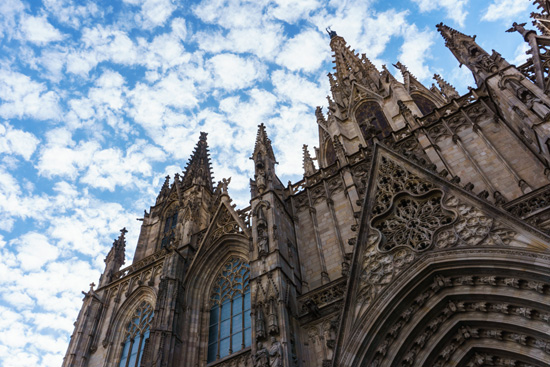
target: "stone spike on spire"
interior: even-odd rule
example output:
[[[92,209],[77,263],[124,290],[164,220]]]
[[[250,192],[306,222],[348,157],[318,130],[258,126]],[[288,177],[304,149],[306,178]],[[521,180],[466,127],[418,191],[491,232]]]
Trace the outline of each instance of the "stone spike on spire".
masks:
[[[104,261],[106,265],[103,273],[100,279],[99,285],[100,287],[110,283],[113,279],[113,275],[120,270],[121,266],[125,263],[125,248],[126,244],[125,239],[125,235],[128,231],[124,228],[119,231],[121,232],[119,236],[113,243],[112,247]]]
[[[170,177],[171,176],[167,175],[159,193],[156,200],[156,204],[158,204],[160,202],[169,195],[170,191]]]
[[[253,157],[250,159],[254,159],[258,152],[264,153],[270,158],[275,161],[275,159],[271,143],[271,141],[268,137],[265,129],[265,125],[262,123],[258,126],[258,130],[254,150]]]
[[[476,36],[469,36],[462,33],[442,23],[440,23],[435,26],[444,39],[448,48],[457,47],[460,40],[464,40],[472,42],[476,42],[475,41]]]
[[[475,36],[469,36],[464,34],[441,23],[436,26],[438,30],[444,38],[446,47],[450,50],[457,59],[461,65],[467,66],[472,72],[477,85],[480,86],[488,76],[493,74],[510,65],[503,59],[499,53],[493,50],[492,55],[490,55],[475,42]]]
[[[205,186],[212,191],[213,189],[212,169],[210,159],[207,141],[207,133],[201,131],[199,140],[190,158],[184,171],[185,172],[182,179],[183,187],[185,189],[193,185],[200,185]]]
[[[459,94],[454,87],[443,79],[440,75],[436,74],[434,74],[433,79],[436,80],[437,84],[438,84],[441,91],[449,103],[452,99],[459,98]]]
[[[313,161],[308,150],[308,145],[304,144],[303,147],[303,161],[304,175],[306,176],[310,176],[316,172],[316,169]]]
[[[320,106],[317,106],[315,112],[317,123],[323,127],[324,128],[326,128],[327,124],[327,122]]]

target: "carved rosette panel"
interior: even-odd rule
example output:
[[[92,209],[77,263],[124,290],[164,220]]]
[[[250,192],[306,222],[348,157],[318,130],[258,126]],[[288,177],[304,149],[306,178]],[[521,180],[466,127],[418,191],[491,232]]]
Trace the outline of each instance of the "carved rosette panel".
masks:
[[[215,228],[212,232],[210,239],[210,243],[213,243],[224,235],[229,234],[237,234],[244,235],[244,232],[237,222],[233,218],[227,209],[224,208],[220,214],[215,224]]]
[[[432,242],[432,236],[436,230],[452,222],[454,218],[454,214],[443,209],[441,202],[442,195],[439,191],[426,197],[416,198],[407,194],[397,197],[394,201],[390,210],[373,221],[372,226],[378,229],[383,236],[380,246],[381,251],[388,251],[399,246],[408,246],[415,250],[420,251],[428,249]]]
[[[407,192],[413,195],[422,195],[435,188],[433,184],[421,179],[416,175],[405,169],[386,157],[382,157],[382,161],[379,168],[379,175],[376,183],[377,187],[377,191],[375,195],[375,204],[372,211],[376,215],[383,213],[390,207],[394,196],[401,192]]]
[[[433,185],[386,157],[381,158],[373,212],[376,216],[370,222],[370,233],[367,238],[364,252],[362,256],[357,297],[356,316],[367,310],[378,295],[398,274],[425,252],[434,249],[441,249],[462,246],[507,246],[516,237],[517,233],[489,216],[481,210],[450,194],[443,193]]]

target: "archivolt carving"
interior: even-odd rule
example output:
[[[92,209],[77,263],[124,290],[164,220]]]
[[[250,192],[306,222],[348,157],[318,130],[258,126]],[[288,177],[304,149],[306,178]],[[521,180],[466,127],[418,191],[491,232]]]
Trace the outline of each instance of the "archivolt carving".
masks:
[[[536,367],[535,365],[521,361],[516,358],[505,357],[487,353],[475,353],[471,358],[465,365],[465,367],[481,367],[485,366],[506,367]]]
[[[459,286],[475,286],[512,287],[528,291],[533,290],[543,294],[547,292],[550,285],[531,280],[490,275],[445,277],[437,274],[430,285],[410,303],[409,307],[405,309],[391,327],[376,350],[373,361],[373,365],[381,365],[389,349],[397,338],[400,332],[411,319],[413,315],[427,304],[430,299],[444,289]],[[420,332],[412,345],[404,354],[401,366],[415,366],[416,357],[443,323],[456,314],[477,312],[490,313],[497,313],[507,315],[516,315],[527,319],[545,322],[550,324],[550,313],[540,309],[510,302],[475,300],[462,301],[450,299],[445,307],[437,314],[432,317],[430,322],[425,326],[424,330]],[[473,329],[463,327],[458,330],[463,337],[474,333]],[[451,350],[443,350],[442,355],[447,355]],[[532,282],[539,283],[536,288]],[[461,340],[458,336],[452,340]],[[444,363],[449,359],[443,359]]]

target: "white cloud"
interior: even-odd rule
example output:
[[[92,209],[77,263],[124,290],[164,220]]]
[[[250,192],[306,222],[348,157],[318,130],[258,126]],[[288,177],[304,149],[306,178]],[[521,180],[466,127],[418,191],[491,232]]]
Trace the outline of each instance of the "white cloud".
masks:
[[[509,20],[516,16],[525,12],[532,2],[531,0],[494,0],[489,6],[484,14],[481,19],[488,21],[505,20]]]
[[[225,90],[243,89],[251,85],[255,81],[264,79],[266,75],[265,67],[256,60],[252,58],[247,59],[233,54],[224,53],[213,57],[207,62],[215,77],[212,82],[213,86]]]
[[[60,118],[62,114],[61,109],[58,103],[60,97],[53,91],[49,91],[44,83],[39,83],[32,80],[29,76],[16,72],[4,69],[0,69],[0,99],[3,103],[0,106],[0,116],[4,118],[18,118],[29,117],[41,120],[45,120],[52,119],[56,120]]]
[[[284,66],[293,71],[300,70],[307,72],[311,72],[317,70],[328,57],[328,44],[327,37],[323,37],[320,32],[312,29],[308,29],[297,35],[285,43],[282,50],[277,57],[277,61],[280,65]]]
[[[409,26],[404,30],[403,35],[404,39],[399,57],[399,59],[403,61],[411,72],[418,78],[421,80],[429,81],[433,75],[430,71],[427,65],[427,59],[430,58],[430,49],[434,43],[434,39],[436,38],[436,33],[428,30],[420,31],[414,24]]]
[[[292,103],[303,103],[309,105],[310,107],[314,107],[322,103],[322,102],[329,91],[305,78],[293,73],[286,72],[282,70],[278,70],[274,72],[273,71],[271,79],[279,98],[284,101]],[[325,77],[323,74],[322,76],[323,80]]]
[[[462,27],[468,13],[465,9],[469,2],[469,0],[412,0],[419,6],[420,12],[427,12],[435,10],[442,8],[446,11],[447,18],[452,19]]]
[[[268,9],[268,13],[275,18],[282,20],[289,23],[295,23],[299,19],[307,17],[311,12],[315,10],[322,4],[317,0],[303,0],[299,1],[291,0],[276,0],[270,5],[272,6]]]
[[[523,42],[516,48],[514,56],[514,59],[510,60],[510,63],[519,66],[523,64],[527,61],[528,56],[526,52],[531,50],[531,49],[528,43],[524,42]]]
[[[144,28],[148,29],[163,25],[167,20],[176,8],[176,5],[170,0],[123,0],[127,3],[134,5],[139,5],[141,8],[140,12],[136,19]]]
[[[19,155],[28,161],[35,150],[39,142],[39,140],[32,134],[18,129],[14,129],[8,124],[0,124],[0,153]]]
[[[33,43],[40,44],[45,44],[50,42],[59,41],[64,38],[63,34],[49,23],[45,16],[38,17],[30,16],[24,16],[21,20],[20,28],[24,39]]]
[[[5,0],[0,2],[0,40],[2,37],[6,37],[10,40],[14,33],[17,27],[18,16],[24,12],[25,6],[20,0]]]
[[[13,241],[11,243],[17,247],[17,258],[21,265],[21,269],[25,271],[36,270],[40,268],[50,261],[54,260],[59,256],[59,252],[57,248],[49,243],[48,238],[42,234],[34,232],[29,232]]]

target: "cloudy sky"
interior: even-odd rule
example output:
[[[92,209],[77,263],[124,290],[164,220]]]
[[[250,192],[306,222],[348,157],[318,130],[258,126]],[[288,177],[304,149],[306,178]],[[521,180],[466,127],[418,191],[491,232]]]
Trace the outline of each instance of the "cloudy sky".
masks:
[[[474,82],[466,68],[460,68],[434,28],[441,21],[468,34],[478,34],[478,42],[488,51],[494,48],[512,63],[524,63],[526,50],[518,34],[503,33],[515,21],[528,21],[528,14],[534,10],[528,0],[405,0],[391,1],[359,0],[215,0],[193,1],[165,0],[0,0],[0,218],[0,366],[60,366],[81,303],[82,293],[103,269],[103,260],[120,228],[128,227],[127,266],[133,254],[140,223],[136,219],[153,203],[165,175],[181,172],[202,130],[208,132],[216,181],[231,176],[230,194],[241,207],[246,206],[252,167],[249,161],[258,123],[266,123],[279,163],[277,171],[283,182],[301,179],[301,147],[305,142],[311,148],[317,144],[314,107],[326,105],[331,54],[325,27],[330,26],[359,52],[364,53],[378,66],[402,61],[428,87],[437,72],[463,92]]]

